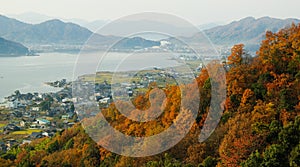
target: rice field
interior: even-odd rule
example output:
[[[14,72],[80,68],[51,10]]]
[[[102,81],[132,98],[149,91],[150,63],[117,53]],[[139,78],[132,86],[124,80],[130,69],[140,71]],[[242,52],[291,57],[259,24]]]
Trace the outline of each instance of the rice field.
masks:
[[[41,130],[37,129],[26,129],[28,130],[24,130],[16,131],[12,132],[12,134],[19,135],[29,135],[33,132],[41,132]]]

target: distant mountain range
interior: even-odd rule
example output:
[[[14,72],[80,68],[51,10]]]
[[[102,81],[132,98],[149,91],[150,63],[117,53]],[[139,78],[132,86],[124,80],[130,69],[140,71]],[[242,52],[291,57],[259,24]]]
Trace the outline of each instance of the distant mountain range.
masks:
[[[19,43],[18,43],[11,41],[5,39],[0,37],[0,57],[5,56],[11,56],[28,55],[30,53],[28,48]]]
[[[6,15],[7,17],[14,18],[22,22],[30,24],[37,24],[50,20],[55,19],[55,18],[50,16],[34,12],[23,12],[25,13],[15,14],[10,14]]]
[[[30,24],[24,23],[14,19],[9,18],[5,16],[0,16],[0,36],[1,36],[9,40],[15,41],[26,44],[83,44],[93,33],[87,29],[76,24],[72,23],[66,23],[61,21],[57,19],[51,20],[37,24]],[[99,35],[99,40],[106,41],[104,36]]]
[[[199,29],[203,31],[206,30],[219,26],[224,24],[222,23],[216,23],[212,22],[212,23],[203,24],[196,27]]]
[[[191,34],[182,37],[189,43],[197,43],[201,35],[200,30],[196,32],[194,28],[191,32],[189,27],[183,27],[180,25],[176,25],[167,23],[163,24],[158,24],[157,22],[148,20],[123,21],[114,23],[116,26],[109,26],[103,29],[104,34],[96,34],[84,27],[70,22],[66,22],[56,19],[49,20],[38,24],[31,24],[22,22],[15,19],[0,15],[0,37],[20,43],[31,48],[34,46],[38,48],[42,46],[52,46],[52,49],[62,46],[62,50],[66,48],[73,49],[73,45],[78,49],[93,35],[92,40],[90,40],[91,44],[105,48],[118,41],[121,41],[114,47],[120,47],[117,49],[129,49],[151,47],[160,45],[160,39],[151,38],[148,34],[148,36],[141,36],[137,38],[123,38],[121,34],[136,27],[141,26],[157,28],[157,24],[163,29],[170,32],[170,34]],[[277,19],[268,17],[264,17],[256,19],[252,17],[248,17],[241,20],[233,22],[227,25],[217,26],[217,24],[209,24],[198,28],[203,30],[209,39],[217,46],[223,46],[230,47],[235,44],[240,43],[244,43],[247,49],[252,50],[256,50],[264,37],[265,32],[269,30],[275,32],[282,28],[289,26],[293,23],[300,23],[300,20],[296,19]],[[172,43],[175,38],[164,39]],[[110,32],[117,32],[116,36],[110,35]],[[100,23],[95,23],[95,25],[102,24]],[[115,30],[112,28],[118,28]]]
[[[135,49],[146,48],[152,47],[155,46],[160,46],[160,42],[159,41],[155,41],[147,40],[143,38],[139,37],[135,37],[131,38],[125,38],[121,40],[117,43],[116,44],[113,48],[116,49],[131,49],[133,45],[134,47],[135,45]]]
[[[63,23],[62,21],[58,20],[51,20],[39,24],[27,26],[23,28],[21,28],[17,31],[9,32],[3,36],[5,37],[5,38],[23,43],[33,43],[44,44],[59,43],[64,44],[62,43],[77,44],[83,44],[88,38],[92,33],[88,30],[77,25],[72,23]]]
[[[38,24],[49,20],[58,19],[55,17],[46,15],[34,12],[24,12],[26,13],[16,14],[9,14],[8,16],[12,18],[14,18],[20,21],[31,24]],[[89,21],[82,19],[73,18],[69,19],[63,18],[57,18],[65,22],[71,22],[77,24],[90,30],[93,32],[95,32],[100,28],[105,25],[105,24],[110,22],[110,20],[99,20]],[[223,24],[219,23],[216,23],[212,22],[213,23],[208,23],[196,26],[201,30],[204,30],[212,28]],[[152,23],[148,19],[147,24]],[[127,24],[128,26],[128,23],[124,23],[123,25]],[[183,29],[180,30],[186,31],[188,29],[183,30]],[[133,23],[133,21],[130,21],[130,23]],[[162,24],[166,24],[164,23],[162,22]]]
[[[46,21],[55,19],[59,19],[63,21],[64,22],[71,22],[75,24],[77,24],[90,30],[94,32],[108,22],[108,20],[102,20],[88,21],[81,19],[73,18],[69,19],[63,18],[58,18],[51,16],[46,15],[34,12],[24,12],[26,13],[16,14],[12,14],[8,15],[9,17],[14,18],[20,21],[31,24],[39,24]]]
[[[256,19],[252,17],[248,17],[241,20],[232,22],[229,24],[212,28],[204,31],[209,38],[214,44],[219,45],[231,46],[235,44],[241,43],[245,44],[246,48],[253,50],[257,50],[260,43],[265,37],[266,31],[276,32],[281,29],[291,25],[293,23],[297,24],[300,23],[300,20],[296,19],[279,19],[268,17],[264,17]],[[197,39],[197,34],[192,37]]]
[[[26,23],[1,15],[0,16],[0,36],[8,40],[15,41],[23,44],[29,46],[35,46],[35,48],[40,48],[49,45],[47,50],[51,47],[50,51],[57,50],[61,51],[65,49],[66,50],[71,50],[80,46],[82,46],[92,35],[92,39],[89,44],[97,45],[97,47],[101,48],[105,48],[113,43],[122,39],[121,37],[106,35],[95,34],[86,28],[73,23],[67,23],[57,19],[47,21],[37,24],[30,24]],[[127,44],[122,43],[122,48],[143,48],[146,46],[154,46],[153,44],[157,45],[157,42],[152,41],[148,40],[128,40],[126,37]],[[75,46],[73,48],[69,46]]]

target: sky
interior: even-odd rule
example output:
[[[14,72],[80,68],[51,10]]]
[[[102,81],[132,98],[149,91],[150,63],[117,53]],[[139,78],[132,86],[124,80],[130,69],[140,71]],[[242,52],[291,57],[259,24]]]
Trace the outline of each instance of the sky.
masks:
[[[28,12],[34,12],[59,18],[65,18],[69,19],[74,18],[82,19],[90,21],[97,20],[113,20],[128,15],[143,12],[156,12],[172,14],[181,17],[194,24],[200,25],[215,22],[228,23],[234,20],[238,20],[248,16],[252,16],[257,18],[267,16],[278,18],[300,18],[300,13],[299,11],[300,1],[298,0],[222,0],[0,0],[0,14],[18,14]]]

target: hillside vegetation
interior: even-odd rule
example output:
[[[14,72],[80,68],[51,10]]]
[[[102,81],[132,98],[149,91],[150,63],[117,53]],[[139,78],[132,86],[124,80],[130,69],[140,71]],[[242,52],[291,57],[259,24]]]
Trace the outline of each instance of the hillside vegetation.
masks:
[[[19,43],[11,41],[5,39],[0,37],[0,56],[12,56],[25,55],[29,53],[29,52],[28,48]]]
[[[266,38],[262,42],[256,57],[250,57],[245,50],[243,44],[238,44],[233,47],[227,62],[223,64],[211,64],[206,68],[216,69],[220,66],[226,66],[227,72],[227,97],[224,103],[224,111],[220,124],[209,139],[202,143],[198,142],[198,136],[208,112],[210,106],[211,84],[207,69],[202,69],[201,73],[197,78],[197,83],[200,88],[201,99],[197,119],[188,135],[174,147],[165,152],[151,157],[135,158],[120,156],[110,152],[99,146],[86,134],[79,123],[52,138],[43,138],[26,145],[12,149],[0,158],[1,166],[158,166],[203,166],[207,167],[218,166],[270,167],[300,166],[300,39],[300,25],[292,25],[288,28],[283,29],[276,33],[266,32]],[[176,86],[169,86],[164,90],[167,95],[167,102],[164,113],[160,116],[158,120],[144,123],[135,122],[126,118],[116,111],[114,104],[102,111],[112,126],[124,133],[135,136],[150,136],[161,132],[172,124],[179,112],[180,96],[180,89]],[[133,102],[138,109],[146,109],[149,105],[148,94],[137,96]],[[186,89],[196,85],[185,85]]]

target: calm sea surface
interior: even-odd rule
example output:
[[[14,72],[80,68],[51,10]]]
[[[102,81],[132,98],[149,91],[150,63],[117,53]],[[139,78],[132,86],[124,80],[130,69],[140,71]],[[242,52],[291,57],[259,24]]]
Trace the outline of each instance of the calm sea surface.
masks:
[[[59,89],[45,85],[44,82],[65,79],[70,81],[82,74],[92,73],[96,71],[123,71],[144,69],[148,67],[163,67],[179,65],[177,61],[171,59],[174,55],[166,53],[153,53],[135,54],[119,53],[115,52],[105,56],[101,54],[92,54],[84,55],[61,53],[41,53],[40,56],[7,57],[0,57],[0,101],[3,101],[3,98],[12,94],[15,90],[19,90],[23,93],[32,92],[53,92],[59,90]],[[101,63],[98,62],[102,59]]]

